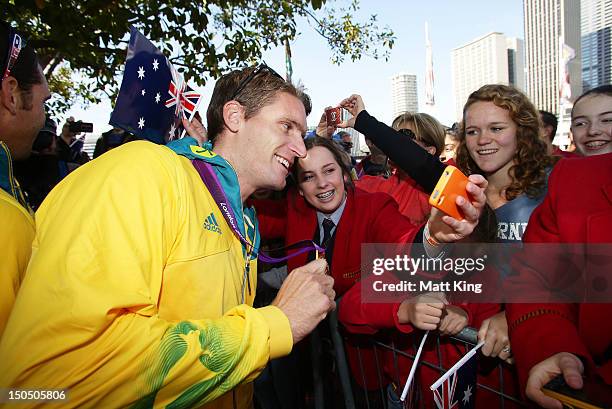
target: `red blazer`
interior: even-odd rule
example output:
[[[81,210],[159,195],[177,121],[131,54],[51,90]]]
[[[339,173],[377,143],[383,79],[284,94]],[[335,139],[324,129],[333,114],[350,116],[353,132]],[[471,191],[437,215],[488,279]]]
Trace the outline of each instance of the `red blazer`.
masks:
[[[367,193],[357,189],[348,192],[345,208],[334,233],[334,242],[332,262],[330,272],[335,281],[334,286],[337,296],[344,294],[361,276],[361,243],[411,243],[420,227],[414,225],[399,213],[397,205],[391,197],[382,193]],[[284,201],[259,200],[255,202],[262,238],[271,238],[284,237],[287,245],[303,240],[312,240],[317,230],[317,221],[316,210],[312,207],[295,191],[290,191]],[[307,263],[308,256],[306,253],[288,260],[288,272]]]
[[[548,193],[541,205],[532,213],[523,241],[527,243],[612,243],[612,153],[590,157],[560,160],[550,176]],[[605,362],[604,353],[612,344],[612,326],[609,321],[612,314],[612,303],[604,304],[507,304],[506,311],[512,344],[521,383],[524,388],[530,370],[534,365],[559,352],[569,352],[585,358],[588,364],[587,369],[600,375],[608,384],[612,384],[612,361]],[[523,269],[519,278],[529,279],[530,271]],[[608,287],[612,281],[612,276],[607,276]]]
[[[396,169],[391,176],[387,179],[381,176],[364,176],[359,180],[355,182],[357,188],[367,192],[382,192],[391,196],[398,203],[399,211],[414,224],[423,224],[427,219],[431,210],[431,206],[429,203],[429,194],[423,191],[419,185],[403,171]]]

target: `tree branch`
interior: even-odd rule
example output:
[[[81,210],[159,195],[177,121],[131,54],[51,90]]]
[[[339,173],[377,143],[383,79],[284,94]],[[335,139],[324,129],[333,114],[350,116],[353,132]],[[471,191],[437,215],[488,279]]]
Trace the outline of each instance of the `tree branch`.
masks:
[[[334,40],[330,37],[329,37],[319,28],[323,26],[323,25],[317,17],[309,10],[301,6],[299,8],[306,16],[310,26],[320,35],[324,38],[329,41],[330,41]],[[314,20],[316,26],[311,25],[311,20]]]
[[[61,63],[63,58],[59,52],[58,51],[55,55],[48,63],[44,68],[44,72],[45,72],[47,77],[50,77],[53,73],[58,65]]]

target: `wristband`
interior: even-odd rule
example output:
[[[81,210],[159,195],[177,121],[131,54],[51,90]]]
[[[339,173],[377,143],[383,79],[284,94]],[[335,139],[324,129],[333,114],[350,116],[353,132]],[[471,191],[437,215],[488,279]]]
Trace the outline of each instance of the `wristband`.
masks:
[[[436,247],[438,247],[442,244],[439,242],[434,238],[430,235],[429,226],[429,221],[425,226],[424,230],[423,235],[425,239],[431,246]]]

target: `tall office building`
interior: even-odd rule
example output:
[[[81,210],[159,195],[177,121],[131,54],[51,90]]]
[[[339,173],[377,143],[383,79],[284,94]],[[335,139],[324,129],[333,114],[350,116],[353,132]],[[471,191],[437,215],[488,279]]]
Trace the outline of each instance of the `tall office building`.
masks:
[[[580,40],[580,0],[524,0],[525,57],[526,75],[526,88],[527,94],[538,109],[549,111],[555,114],[559,114],[559,74],[560,40],[575,51],[575,58],[568,63],[568,70],[571,87],[571,100],[575,99],[582,91]]]
[[[509,38],[498,32],[491,32],[451,51],[451,59],[455,108],[455,116],[457,120],[461,119],[464,104],[471,93],[486,84],[498,84],[513,85],[520,89],[524,89],[523,41],[515,38]]]
[[[403,113],[408,112],[418,112],[417,85],[417,78],[415,74],[400,73],[395,75],[391,79],[392,101],[393,118],[394,118]]]
[[[583,91],[587,91],[598,86],[612,83],[612,0],[582,0],[581,5],[581,41],[582,63],[582,83]]]
[[[508,83],[521,90],[525,90],[525,84],[524,41],[514,37],[506,38],[508,65]]]

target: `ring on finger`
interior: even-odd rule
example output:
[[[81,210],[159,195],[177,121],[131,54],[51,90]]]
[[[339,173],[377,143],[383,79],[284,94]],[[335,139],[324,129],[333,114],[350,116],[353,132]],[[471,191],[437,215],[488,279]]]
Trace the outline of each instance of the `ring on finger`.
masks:
[[[509,345],[508,345],[504,347],[501,352],[508,353],[506,354],[511,354],[511,349]]]

